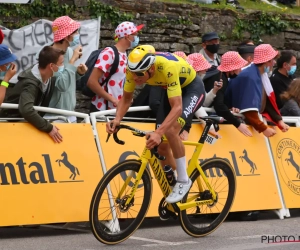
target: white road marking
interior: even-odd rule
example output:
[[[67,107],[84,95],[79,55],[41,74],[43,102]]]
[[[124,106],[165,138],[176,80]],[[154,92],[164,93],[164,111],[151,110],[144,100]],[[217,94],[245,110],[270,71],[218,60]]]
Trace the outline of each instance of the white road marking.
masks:
[[[191,241],[175,242],[164,241],[152,239],[147,238],[137,237],[132,236],[132,237],[128,238],[130,239],[143,241],[148,242],[154,243],[155,244],[151,244],[141,245],[144,246],[156,246],[163,245],[167,246],[176,245],[193,244],[197,243],[198,242]]]
[[[231,237],[230,240],[235,240],[248,239],[261,238],[262,235],[251,235],[249,236],[243,236],[235,237]]]

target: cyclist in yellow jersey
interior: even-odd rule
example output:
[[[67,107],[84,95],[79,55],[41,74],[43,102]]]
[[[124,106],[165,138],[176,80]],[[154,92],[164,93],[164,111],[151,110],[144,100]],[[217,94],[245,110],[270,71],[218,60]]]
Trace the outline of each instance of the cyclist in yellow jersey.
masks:
[[[142,45],[135,48],[129,55],[123,96],[118,105],[115,119],[107,124],[106,128],[108,133],[114,133],[116,128],[126,113],[130,106],[134,90],[136,85],[140,85],[144,83],[161,86],[167,88],[167,96],[162,101],[157,114],[156,123],[156,130],[148,134],[147,139],[146,146],[150,149],[160,144],[162,135],[166,135],[169,142],[168,144],[163,143],[158,148],[160,154],[166,157],[166,160],[162,161],[162,165],[168,165],[177,170],[177,181],[170,194],[166,199],[166,202],[173,203],[180,201],[188,191],[191,185],[191,180],[187,177],[186,164],[185,149],[179,135],[186,122],[191,122],[195,111],[199,109],[203,103],[205,98],[205,93],[204,86],[201,79],[196,73],[192,66],[182,58],[170,53],[164,52],[156,52],[153,46],[149,45]]]

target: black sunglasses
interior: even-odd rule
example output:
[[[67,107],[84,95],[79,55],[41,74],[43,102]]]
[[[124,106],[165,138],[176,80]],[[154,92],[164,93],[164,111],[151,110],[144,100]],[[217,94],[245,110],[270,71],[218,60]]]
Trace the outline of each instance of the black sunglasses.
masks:
[[[148,71],[144,71],[142,72],[133,72],[135,75],[139,77],[143,77],[146,73]]]

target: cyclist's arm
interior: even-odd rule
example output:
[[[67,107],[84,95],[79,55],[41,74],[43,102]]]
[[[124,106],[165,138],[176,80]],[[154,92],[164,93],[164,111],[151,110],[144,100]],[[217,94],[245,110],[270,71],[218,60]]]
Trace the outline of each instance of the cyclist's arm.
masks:
[[[128,70],[126,73],[126,82],[125,80],[123,95],[117,106],[117,110],[115,120],[117,120],[119,122],[121,121],[128,110],[131,104],[132,99],[133,97],[133,93],[136,85],[132,78],[132,76],[130,72]]]
[[[117,106],[117,110],[115,120],[119,121],[120,122],[123,118],[124,116],[127,112],[131,104],[131,103],[133,96],[133,92],[129,92],[125,91],[124,90],[123,95]]]
[[[176,123],[178,118],[181,116],[182,112],[182,98],[181,93],[182,93],[179,79],[179,75],[177,71],[173,67],[169,67],[165,69],[165,73],[166,73],[165,77],[167,84],[167,90],[168,98],[171,108],[171,110],[161,125],[156,131],[160,136],[164,136],[163,135],[168,128],[172,127],[174,123]]]
[[[156,131],[161,137],[164,135],[166,130],[173,126],[173,125],[181,115],[182,113],[182,97],[180,96],[177,96],[169,98],[169,102],[171,107],[171,110],[167,116],[164,121],[161,125]]]

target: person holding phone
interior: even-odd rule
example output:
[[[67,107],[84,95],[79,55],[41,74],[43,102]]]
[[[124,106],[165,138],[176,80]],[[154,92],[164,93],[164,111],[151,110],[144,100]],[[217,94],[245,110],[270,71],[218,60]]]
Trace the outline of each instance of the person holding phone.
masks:
[[[0,45],[0,76],[1,80],[0,89],[0,106],[3,102],[6,94],[7,87],[8,89],[10,79],[16,74],[17,70],[16,66],[13,62],[17,60],[17,58],[11,51],[7,45],[1,44]]]
[[[213,106],[215,110],[217,115],[223,117],[227,123],[232,124],[243,134],[246,136],[253,136],[247,125],[243,123],[239,118],[235,116],[228,107],[225,102],[225,93],[228,86],[230,80],[234,78],[240,73],[242,68],[247,64],[247,61],[242,58],[238,53],[239,52],[230,51],[225,53],[222,57],[221,61],[221,65],[217,67],[219,74],[216,74],[212,77],[204,79],[204,83],[206,92],[210,91],[218,82],[222,82],[223,84],[222,88],[216,93],[216,97],[214,99]],[[239,110],[233,108],[233,113]]]
[[[54,42],[44,46],[52,46],[53,48],[65,51],[64,58],[64,63],[60,66],[54,65],[54,69],[53,74],[56,78],[55,88],[49,105],[50,108],[62,109],[63,110],[74,111],[76,104],[76,81],[80,79],[84,75],[87,70],[86,64],[80,64],[77,67],[73,64],[83,55],[82,47],[80,44],[80,35],[79,33],[80,23],[74,20],[67,16],[62,16],[55,19],[52,24],[52,27]],[[68,116],[67,119],[72,123],[76,122],[76,116]],[[46,114],[45,118],[50,118],[58,115],[50,114]],[[56,122],[65,122],[60,120],[56,120]],[[38,52],[36,56],[38,58],[39,54]]]

